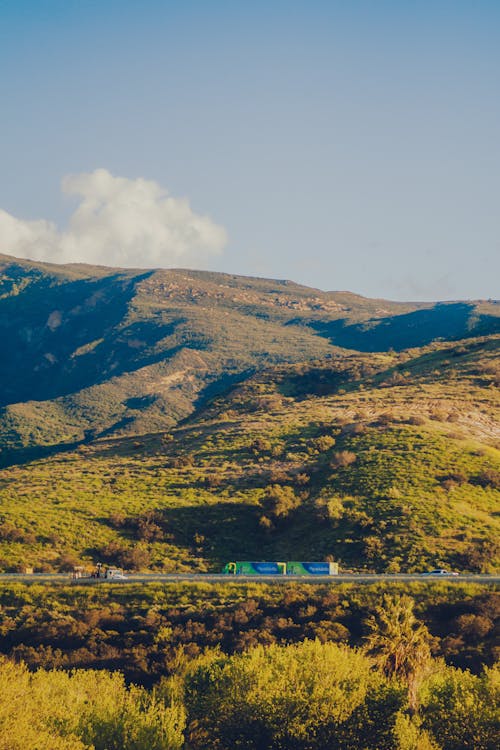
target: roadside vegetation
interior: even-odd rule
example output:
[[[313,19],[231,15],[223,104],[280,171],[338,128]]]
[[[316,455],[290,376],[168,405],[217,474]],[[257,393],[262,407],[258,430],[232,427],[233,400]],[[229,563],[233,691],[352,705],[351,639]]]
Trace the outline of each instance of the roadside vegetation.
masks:
[[[357,647],[336,636],[308,638],[290,642],[284,638],[264,640],[265,629],[259,628],[260,640],[228,652],[217,642],[191,651],[187,646],[175,647],[175,658],[156,675],[156,684],[148,689],[127,684],[119,673],[103,670],[28,670],[20,661],[0,657],[0,749],[11,750],[34,748],[73,750],[191,750],[210,748],[260,750],[311,750],[369,748],[373,750],[458,750],[469,746],[477,750],[495,750],[498,738],[498,668],[481,666],[476,674],[448,665],[436,652],[435,639],[419,616],[413,597],[395,592],[381,596],[372,591],[370,604],[361,617],[362,629]],[[173,632],[155,620],[153,641],[161,641],[165,651],[174,644]],[[238,624],[251,620],[253,598],[238,603]],[[161,591],[148,590],[156,603],[148,612],[152,622],[161,613]],[[194,594],[185,588],[169,594],[189,600]],[[119,632],[119,603],[114,613],[114,632]],[[213,607],[223,592],[223,586],[208,603]],[[313,602],[306,597],[309,613],[302,614],[304,620],[312,614]],[[364,597],[360,591],[345,591],[342,596]],[[29,592],[17,587],[17,597],[29,598]],[[57,599],[60,609],[64,598],[59,591]],[[34,599],[42,593],[30,587]],[[300,596],[300,589],[294,592],[296,604]]]
[[[124,673],[128,681],[150,686],[164,675],[174,673],[180,655],[191,659],[214,647],[229,655],[257,646],[294,644],[309,639],[360,647],[371,631],[371,619],[386,595],[410,594],[415,602],[415,615],[432,635],[432,653],[450,665],[479,674],[484,666],[492,666],[498,657],[498,631],[500,596],[490,586],[430,580],[410,584],[384,583],[372,585],[337,584],[331,585],[234,583],[230,581],[223,584],[178,583],[62,585],[2,583],[0,590],[0,652],[34,668],[80,668],[117,669]]]

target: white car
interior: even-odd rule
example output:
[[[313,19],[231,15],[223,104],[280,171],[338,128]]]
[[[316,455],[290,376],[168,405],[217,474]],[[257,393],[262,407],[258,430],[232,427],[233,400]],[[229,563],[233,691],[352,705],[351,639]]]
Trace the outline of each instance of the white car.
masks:
[[[458,573],[453,571],[448,571],[444,569],[434,569],[436,570],[428,571],[421,573],[422,576],[458,576]]]

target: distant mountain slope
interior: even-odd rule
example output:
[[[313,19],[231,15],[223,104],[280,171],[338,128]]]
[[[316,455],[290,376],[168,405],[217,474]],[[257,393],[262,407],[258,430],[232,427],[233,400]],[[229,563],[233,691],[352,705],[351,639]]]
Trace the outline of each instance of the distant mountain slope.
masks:
[[[500,361],[500,335],[449,343],[440,342],[402,353],[347,353],[296,364],[280,364],[258,372],[214,397],[173,430],[119,438],[106,438],[28,465],[0,469],[0,567],[10,569],[29,561],[40,569],[66,568],[79,560],[99,560],[128,567],[152,567],[165,570],[215,570],[229,559],[323,559],[329,555],[345,568],[385,571],[419,571],[435,567],[482,571],[498,568],[500,476]]]
[[[168,427],[190,414],[199,403],[249,374],[272,364],[328,357],[344,349],[381,351],[425,344],[436,338],[453,339],[500,330],[499,306],[492,303],[409,304],[366,299],[346,292],[323,292],[287,282],[184,270],[139,271],[77,265],[56,266],[0,256],[0,331],[3,353],[0,363],[0,463],[23,459],[25,449],[71,444],[110,434],[142,433]]]

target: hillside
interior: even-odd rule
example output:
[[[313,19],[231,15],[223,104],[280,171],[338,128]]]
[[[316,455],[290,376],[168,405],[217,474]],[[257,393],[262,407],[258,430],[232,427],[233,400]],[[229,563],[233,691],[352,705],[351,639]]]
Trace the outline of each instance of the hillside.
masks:
[[[3,348],[0,370],[0,465],[21,462],[61,447],[70,447],[99,438],[147,433],[172,427],[217,393],[258,371],[276,364],[321,359],[350,350],[377,352],[423,346],[436,339],[452,340],[472,335],[486,335],[500,331],[499,306],[493,302],[460,302],[436,304],[398,303],[368,299],[346,292],[323,292],[287,282],[184,270],[139,271],[79,265],[56,266],[0,256],[0,332]]]
[[[384,571],[416,571],[441,565],[460,570],[493,571],[498,563],[500,465],[498,336],[490,335],[453,343],[439,342],[402,352],[369,353],[329,352],[331,356],[307,362],[270,366],[214,396],[183,423],[167,432],[152,429],[140,436],[108,437],[24,466],[5,467],[0,473],[2,516],[0,555],[2,569],[12,569],[28,560],[41,570],[70,568],[76,561],[98,559],[130,568],[148,567],[163,570],[215,570],[228,559],[322,559],[330,555],[344,568]]]

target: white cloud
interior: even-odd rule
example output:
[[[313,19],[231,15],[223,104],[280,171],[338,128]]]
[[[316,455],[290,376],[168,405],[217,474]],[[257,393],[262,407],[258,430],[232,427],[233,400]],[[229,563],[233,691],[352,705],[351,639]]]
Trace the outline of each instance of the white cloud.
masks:
[[[208,217],[194,213],[186,199],[173,198],[157,182],[141,179],[133,180],[114,176],[103,168],[93,172],[67,176],[62,181],[63,193],[80,197],[79,205],[71,216],[66,230],[60,231],[55,224],[44,220],[34,221],[20,220],[0,209],[0,252],[28,259],[63,263],[74,262],[131,267],[160,267],[180,265],[198,265],[209,255],[221,254],[227,240],[226,231]]]

